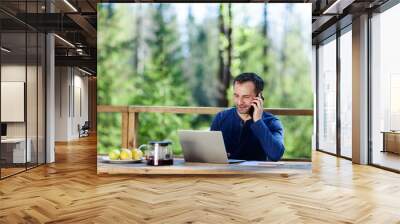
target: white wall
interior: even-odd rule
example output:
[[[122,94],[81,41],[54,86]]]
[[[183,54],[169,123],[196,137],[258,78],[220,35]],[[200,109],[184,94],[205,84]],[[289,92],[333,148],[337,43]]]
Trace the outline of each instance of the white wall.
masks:
[[[68,118],[69,114],[68,110],[69,106],[68,102],[69,98],[68,94],[69,90],[68,90],[70,82],[70,78],[68,74],[69,69],[66,67],[56,67],[55,70],[55,141],[64,141],[68,140]]]
[[[6,64],[1,66],[1,82],[26,82],[25,77],[27,71],[28,73],[27,102],[27,107],[28,137],[33,137],[28,135],[32,132],[29,130],[35,130],[35,138],[36,136],[36,126],[37,118],[36,109],[37,105],[36,90],[36,83],[37,81],[32,78],[30,74],[36,74],[36,66],[29,66],[13,64]],[[7,131],[7,137],[25,137],[25,122],[8,122]],[[2,110],[9,110],[9,108],[2,108]],[[1,97],[6,97],[5,95]],[[40,107],[44,105],[39,105]],[[24,110],[24,108],[21,109]]]
[[[77,70],[75,70],[74,81],[73,86],[74,84],[74,90],[73,94],[76,94],[73,96],[74,102],[74,106],[72,116],[73,114],[71,135],[77,138],[79,134],[77,129],[78,125],[78,124],[83,125],[85,121],[88,121],[88,78],[86,75],[85,77],[81,76],[83,74],[78,71],[79,75],[76,75]]]
[[[78,69],[70,67],[56,67],[56,74],[55,113],[56,124],[55,141],[67,141],[79,138],[78,128],[78,124],[83,125],[88,119],[88,78],[81,72]]]
[[[26,69],[25,65],[20,65],[16,64],[12,65],[10,64],[8,65],[2,65],[1,68],[1,81],[18,81],[25,82]],[[11,123],[7,123],[7,137],[25,137],[25,122],[9,122]],[[1,110],[7,110],[7,108],[1,108]],[[28,69],[29,71],[29,66]]]
[[[44,106],[44,76],[41,65],[38,67],[29,65],[27,66],[14,63],[16,64],[3,64],[1,67],[1,82],[24,82],[26,85],[26,108],[24,104],[20,109],[22,113],[27,113],[26,121],[18,122],[7,122],[7,137],[12,138],[25,138],[25,133],[31,144],[29,147],[31,148],[32,161],[35,162],[38,157],[40,163],[44,163],[45,145],[45,141],[44,137],[45,133],[44,127],[45,125]],[[13,108],[5,107],[1,107],[2,112],[13,113],[17,112],[9,111]],[[7,97],[7,95],[2,95],[2,98]],[[25,80],[27,76],[27,81]]]

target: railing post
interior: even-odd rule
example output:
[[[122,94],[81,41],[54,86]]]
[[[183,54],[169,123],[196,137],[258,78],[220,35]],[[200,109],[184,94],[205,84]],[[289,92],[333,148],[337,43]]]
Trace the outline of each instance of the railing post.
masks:
[[[129,116],[128,112],[122,112],[122,116],[121,133],[122,142],[121,147],[124,148],[128,148],[128,128]]]
[[[128,135],[128,144],[130,148],[136,148],[138,145],[138,138],[137,134],[138,130],[139,114],[138,112],[129,112],[129,116]]]

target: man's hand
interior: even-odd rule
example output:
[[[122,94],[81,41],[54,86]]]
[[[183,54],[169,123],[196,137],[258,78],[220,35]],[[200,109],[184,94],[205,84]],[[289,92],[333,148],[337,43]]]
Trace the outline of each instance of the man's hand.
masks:
[[[253,121],[255,122],[261,119],[262,118],[263,110],[263,99],[261,97],[257,97],[253,100],[252,105],[254,108]]]

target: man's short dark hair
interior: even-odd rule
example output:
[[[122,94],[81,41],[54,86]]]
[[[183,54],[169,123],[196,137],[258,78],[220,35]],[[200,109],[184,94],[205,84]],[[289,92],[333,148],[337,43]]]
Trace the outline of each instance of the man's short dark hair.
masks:
[[[242,83],[249,81],[253,82],[255,86],[255,89],[256,93],[259,93],[263,91],[264,86],[264,82],[260,76],[259,76],[255,73],[245,72],[247,73],[242,73],[234,78],[233,83],[234,86],[235,82]]]

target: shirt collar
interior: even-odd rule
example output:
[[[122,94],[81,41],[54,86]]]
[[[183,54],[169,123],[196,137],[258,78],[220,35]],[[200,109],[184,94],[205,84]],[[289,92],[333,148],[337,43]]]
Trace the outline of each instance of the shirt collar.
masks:
[[[246,121],[242,120],[242,119],[239,115],[236,107],[234,107],[234,110],[233,110],[235,118],[239,123],[240,121],[240,124],[244,124],[248,122],[251,122],[252,124],[253,120],[251,119],[250,119]]]

